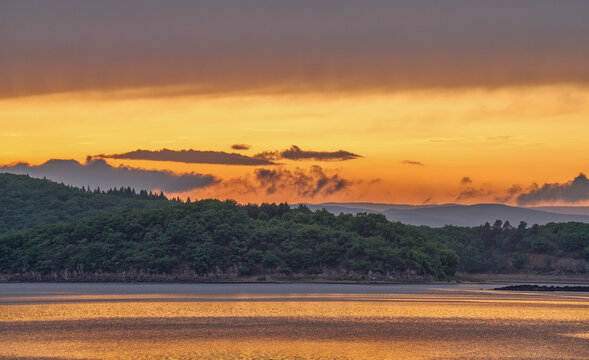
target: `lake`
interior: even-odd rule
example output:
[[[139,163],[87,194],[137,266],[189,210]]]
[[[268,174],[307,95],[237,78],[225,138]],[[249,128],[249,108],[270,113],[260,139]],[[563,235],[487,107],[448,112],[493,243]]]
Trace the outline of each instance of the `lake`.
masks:
[[[0,359],[406,359],[493,359],[497,358],[528,359],[589,359],[589,293],[502,292],[491,289],[500,285],[462,284],[440,285],[253,284],[138,284],[0,283]]]

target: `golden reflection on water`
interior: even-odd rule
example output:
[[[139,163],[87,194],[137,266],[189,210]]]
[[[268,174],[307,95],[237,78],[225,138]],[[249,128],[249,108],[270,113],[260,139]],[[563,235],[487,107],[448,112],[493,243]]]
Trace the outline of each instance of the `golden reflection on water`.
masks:
[[[323,359],[403,359],[444,358],[448,359],[463,358],[471,359],[480,358],[496,358],[497,353],[504,358],[506,353],[517,354],[513,359],[528,358],[569,358],[552,355],[561,353],[551,351],[550,346],[529,344],[523,350],[520,343],[504,346],[491,340],[483,350],[480,346],[475,346],[469,341],[459,341],[450,343],[443,341],[421,342],[413,341],[359,341],[251,340],[246,341],[232,340],[213,340],[203,341],[143,342],[139,344],[135,341],[100,342],[102,343],[88,342],[25,343],[18,345],[27,347],[26,351],[18,351],[21,357],[42,357],[51,354],[68,358],[85,359]]]
[[[482,300],[453,298],[438,298],[373,301],[339,301],[331,299],[327,301],[288,301],[198,301],[151,301],[121,302],[115,301],[105,302],[9,305],[0,306],[0,321],[46,321],[92,319],[96,318],[207,317],[309,317],[383,319],[405,317],[436,318],[510,319],[531,319],[574,321],[589,321],[589,301],[525,300],[521,301],[506,299]]]
[[[513,294],[500,295],[482,292],[465,293],[372,295],[318,294],[199,296],[163,294],[47,296],[0,298],[0,358],[121,359],[323,359],[466,358],[544,358],[589,359],[589,297],[570,294]]]

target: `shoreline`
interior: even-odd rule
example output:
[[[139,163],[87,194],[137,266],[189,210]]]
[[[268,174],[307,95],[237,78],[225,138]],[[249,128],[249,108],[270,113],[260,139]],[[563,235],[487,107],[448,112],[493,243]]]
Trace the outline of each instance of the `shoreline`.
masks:
[[[65,279],[59,278],[51,279],[15,278],[13,274],[0,274],[0,283],[77,283],[90,284],[162,284],[323,284],[362,285],[446,285],[469,284],[504,284],[508,283],[529,284],[589,284],[589,277],[550,275],[518,274],[483,274],[457,274],[453,280],[393,280],[389,281],[383,280],[348,280],[330,279],[318,277],[290,277],[265,279],[245,277],[241,278],[213,279],[187,279],[171,278],[163,279],[158,277],[139,279],[102,278],[98,279],[85,279],[75,278]]]
[[[571,274],[567,275],[557,274],[540,274],[518,273],[495,274],[491,273],[477,273],[473,274],[469,273],[462,273],[458,272],[455,276],[456,280],[462,283],[508,283],[512,282],[523,283],[560,283],[589,284],[589,278],[588,274]]]
[[[505,291],[513,291],[536,292],[554,292],[558,291],[579,292],[589,292],[589,286],[550,286],[542,285],[522,284],[517,285],[512,285],[495,288],[492,290]]]

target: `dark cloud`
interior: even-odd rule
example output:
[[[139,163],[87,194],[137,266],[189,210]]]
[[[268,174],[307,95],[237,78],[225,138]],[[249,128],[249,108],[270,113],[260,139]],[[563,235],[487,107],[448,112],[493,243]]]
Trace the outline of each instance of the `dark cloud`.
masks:
[[[466,200],[483,196],[488,195],[488,192],[481,188],[480,188],[469,187],[464,190],[457,196],[455,200],[458,201]]]
[[[259,166],[262,165],[274,165],[274,163],[268,159],[248,156],[236,153],[230,153],[218,151],[182,150],[179,151],[166,149],[155,151],[140,149],[126,153],[106,155],[104,154],[93,156],[99,158],[126,159],[138,160],[167,161],[187,163],[215,164]]]
[[[520,185],[516,184],[513,184],[507,191],[503,196],[497,196],[495,199],[496,202],[503,203],[507,202],[513,199],[517,194],[521,193],[523,189]]]
[[[169,171],[147,170],[124,166],[114,167],[102,159],[88,159],[85,164],[72,160],[52,159],[40,165],[31,165],[24,163],[8,166],[0,166],[0,172],[19,174],[27,174],[33,177],[40,178],[46,177],[51,180],[78,187],[89,186],[94,189],[98,187],[105,189],[122,186],[148,190],[158,189],[167,192],[180,192],[209,186],[219,181],[214,176],[194,173],[177,174]]]
[[[479,188],[472,186],[473,181],[470,177],[466,176],[460,179],[461,186],[464,186],[462,191],[460,193],[455,199],[455,201],[461,201],[486,196],[491,194],[491,192],[483,188]]]
[[[273,194],[278,192],[295,193],[300,196],[305,197],[313,197],[317,195],[330,195],[341,191],[350,186],[352,182],[341,177],[337,174],[329,175],[319,166],[312,166],[309,170],[305,170],[297,168],[293,171],[284,169],[257,169],[255,172],[255,178],[260,188],[264,190],[267,194]]]
[[[256,158],[270,160],[277,160],[281,159],[298,161],[301,160],[330,161],[342,161],[360,158],[363,156],[342,150],[334,151],[336,152],[316,151],[308,151],[300,149],[297,145],[293,145],[288,149],[280,151],[263,152],[255,155]]]
[[[260,168],[251,173],[241,177],[224,179],[213,187],[206,189],[208,196],[231,198],[237,194],[241,196],[248,195],[260,196],[265,195],[273,196],[281,201],[288,199],[313,198],[317,196],[327,196],[348,190],[354,184],[361,183],[361,181],[353,181],[343,178],[335,170],[327,170],[315,165],[307,169],[296,168],[291,170],[280,167],[272,168]]]
[[[463,185],[470,184],[472,183],[472,179],[470,177],[466,177],[466,176],[462,178],[461,177],[460,183]]]
[[[539,203],[567,202],[574,203],[589,200],[589,181],[585,175],[581,173],[574,179],[566,183],[546,183],[540,187],[536,185],[533,189],[526,193],[520,194],[517,198],[518,205],[533,205]]]
[[[263,89],[329,91],[447,87],[458,86],[492,87],[527,84],[589,83],[587,60],[589,53],[589,2],[582,0],[538,1],[438,0],[423,1],[403,0],[344,1],[338,0],[308,1],[267,0],[199,1],[116,0],[88,1],[65,0],[56,1],[1,1],[0,13],[0,96],[9,96],[82,90],[160,87],[165,94],[173,85],[185,86],[195,93]]]
[[[250,145],[244,144],[235,144],[231,146],[232,149],[237,150],[248,150],[252,147]]]
[[[406,160],[402,161],[403,164],[409,165],[424,166],[424,164],[418,161]]]

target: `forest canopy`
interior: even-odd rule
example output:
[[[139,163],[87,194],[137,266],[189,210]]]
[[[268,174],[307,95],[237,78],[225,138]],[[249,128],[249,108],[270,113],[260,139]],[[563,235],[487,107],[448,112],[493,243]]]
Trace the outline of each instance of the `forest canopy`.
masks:
[[[192,202],[169,201],[164,195],[124,188],[107,190],[74,188],[44,180],[0,173],[0,273],[14,274],[35,272],[42,274],[66,270],[74,271],[119,273],[124,271],[139,270],[156,274],[170,274],[188,270],[200,274],[232,272],[242,276],[272,273],[289,274],[320,274],[330,270],[369,274],[409,272],[438,279],[451,279],[457,270],[469,272],[493,272],[516,271],[530,267],[530,257],[541,255],[551,258],[565,257],[574,260],[577,267],[568,271],[587,272],[586,261],[589,257],[589,224],[575,223],[552,223],[542,226],[521,223],[515,226],[499,220],[476,227],[447,226],[442,228],[417,227],[389,221],[381,214],[334,215],[324,210],[312,211],[304,205],[293,208],[287,204],[240,205],[233,201],[203,200]],[[550,271],[551,264],[546,263],[536,270]]]

